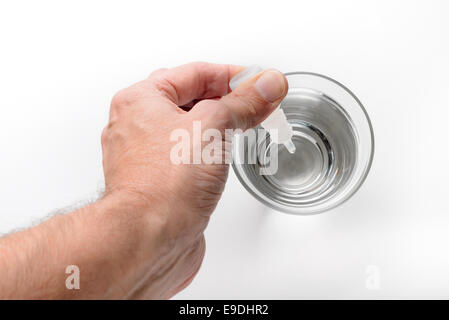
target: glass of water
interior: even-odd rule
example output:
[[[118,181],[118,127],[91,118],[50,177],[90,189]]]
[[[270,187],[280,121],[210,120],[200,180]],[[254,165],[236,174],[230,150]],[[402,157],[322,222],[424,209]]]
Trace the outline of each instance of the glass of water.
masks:
[[[246,189],[260,201],[274,209],[288,213],[303,215],[318,213],[334,208],[348,199],[357,191],[364,181],[370,169],[374,152],[374,137],[371,122],[365,109],[359,100],[348,88],[327,76],[308,72],[294,72],[285,74],[289,84],[289,91],[281,105],[294,133],[292,140],[297,150],[293,155],[282,145],[278,145],[272,142],[269,133],[259,127],[252,131],[234,136],[233,147],[233,167],[237,176]],[[275,170],[266,170],[268,163],[276,161]],[[250,134],[257,138],[249,139]]]

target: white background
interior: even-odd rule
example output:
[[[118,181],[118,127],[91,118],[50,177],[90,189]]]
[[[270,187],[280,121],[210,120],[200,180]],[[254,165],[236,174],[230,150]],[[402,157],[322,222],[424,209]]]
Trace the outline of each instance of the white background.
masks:
[[[266,208],[246,192],[232,172],[225,192],[206,233],[207,251],[203,266],[194,282],[175,298],[449,298],[449,265],[448,138],[449,6],[447,1],[201,1],[138,1],[123,1],[53,1],[13,1],[0,3],[0,233],[26,226],[53,210],[93,194],[102,178],[100,133],[106,123],[110,99],[115,92],[147,76],[152,70],[198,60],[246,65],[255,64],[287,71],[313,71],[331,76],[349,87],[362,101],[371,117],[375,131],[376,151],[372,170],[364,185],[351,200],[331,212],[307,217],[286,215]],[[372,291],[366,284],[368,266],[375,266],[380,273],[380,288]]]

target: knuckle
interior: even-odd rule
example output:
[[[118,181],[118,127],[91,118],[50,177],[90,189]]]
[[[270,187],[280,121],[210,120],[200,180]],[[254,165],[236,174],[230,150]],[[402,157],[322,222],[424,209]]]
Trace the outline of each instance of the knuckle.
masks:
[[[241,100],[242,105],[244,104],[245,107],[243,108],[244,114],[246,118],[252,119],[258,115],[258,103],[257,99],[250,97],[243,97]]]
[[[157,95],[161,95],[171,100],[172,101],[178,101],[178,94],[175,87],[168,78],[167,78],[162,75],[160,76],[148,78],[148,82],[145,83],[146,87],[147,90],[157,94]]]
[[[108,135],[109,135],[108,131],[108,127],[106,127],[102,130],[101,137],[101,143],[103,146],[106,145],[106,144],[108,140]]]
[[[115,110],[120,109],[124,107],[126,107],[132,104],[136,101],[137,96],[131,89],[127,88],[128,89],[123,89],[117,92],[113,97],[111,101],[111,109]]]

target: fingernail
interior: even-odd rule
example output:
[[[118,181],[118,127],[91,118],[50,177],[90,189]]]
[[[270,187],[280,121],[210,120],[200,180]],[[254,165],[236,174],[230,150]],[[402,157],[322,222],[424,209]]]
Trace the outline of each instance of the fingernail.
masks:
[[[255,87],[266,101],[271,103],[277,101],[284,93],[285,88],[285,84],[283,76],[279,71],[273,70],[269,70],[264,72],[256,82]]]

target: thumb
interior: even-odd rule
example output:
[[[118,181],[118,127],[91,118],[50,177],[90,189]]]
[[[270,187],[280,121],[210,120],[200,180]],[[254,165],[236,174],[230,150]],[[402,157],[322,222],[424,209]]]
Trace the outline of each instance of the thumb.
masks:
[[[227,108],[229,112],[227,113],[232,119],[231,123],[237,128],[245,130],[254,127],[265,119],[279,105],[286,95],[288,90],[288,83],[284,75],[280,72],[271,68],[254,76],[250,79],[240,84],[235,90],[221,98],[219,102],[221,108]]]

